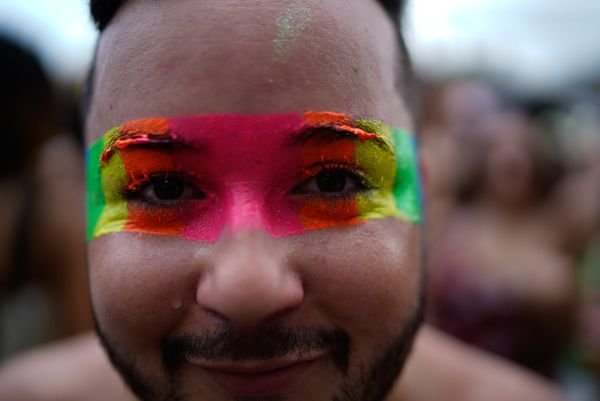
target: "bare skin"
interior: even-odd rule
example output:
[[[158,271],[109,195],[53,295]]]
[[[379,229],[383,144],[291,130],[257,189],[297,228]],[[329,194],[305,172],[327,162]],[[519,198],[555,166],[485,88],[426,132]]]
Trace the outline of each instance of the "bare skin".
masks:
[[[401,378],[388,401],[432,401],[444,399],[466,401],[505,401],[512,400],[551,401],[566,400],[559,390],[540,377],[511,363],[458,341],[429,326],[424,326],[418,335],[414,346],[413,353]]]
[[[437,401],[443,399],[462,401],[523,401],[554,401],[565,400],[558,390],[541,378],[500,359],[459,342],[430,327],[424,327],[420,332],[415,343],[413,352],[402,377],[396,384],[386,401]],[[5,364],[0,370],[0,401],[132,401],[136,400],[109,363],[94,334],[86,334],[48,347],[35,350]]]
[[[45,401],[75,401],[79,400],[96,401],[114,400],[119,401],[131,401],[135,399],[118,375],[112,368],[95,335],[90,333],[76,337],[41,348],[22,355],[5,364],[0,371],[0,400]]]

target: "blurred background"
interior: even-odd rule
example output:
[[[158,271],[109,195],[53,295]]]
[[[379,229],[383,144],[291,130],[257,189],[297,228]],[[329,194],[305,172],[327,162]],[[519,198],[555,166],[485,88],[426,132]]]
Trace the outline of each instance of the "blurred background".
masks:
[[[559,384],[574,401],[600,400],[600,39],[600,3],[596,0],[412,0],[404,29],[420,82],[422,156],[428,167],[425,173],[430,277],[428,321],[451,335],[527,367]],[[0,361],[26,349],[91,329],[92,325],[87,298],[84,245],[84,190],[82,132],[77,108],[97,37],[84,0],[0,0],[0,66],[2,133],[0,188]]]

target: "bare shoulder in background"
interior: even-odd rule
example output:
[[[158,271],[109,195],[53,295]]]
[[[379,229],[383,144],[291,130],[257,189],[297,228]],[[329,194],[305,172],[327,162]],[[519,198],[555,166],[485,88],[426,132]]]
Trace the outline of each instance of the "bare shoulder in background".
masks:
[[[0,400],[8,401],[132,401],[136,399],[122,381],[109,362],[95,335],[90,333],[59,342],[54,345],[38,348],[9,361],[0,368]]]
[[[491,401],[563,401],[567,399],[557,387],[545,379],[512,363],[459,341],[429,326],[424,326],[419,333],[413,348],[413,353],[401,378],[395,388],[396,401],[434,401],[441,400],[478,401],[482,400]]]

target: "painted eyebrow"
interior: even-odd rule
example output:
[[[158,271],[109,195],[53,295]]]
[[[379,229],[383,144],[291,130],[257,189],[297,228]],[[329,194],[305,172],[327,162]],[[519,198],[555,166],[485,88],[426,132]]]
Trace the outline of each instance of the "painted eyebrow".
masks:
[[[179,137],[174,131],[160,132],[138,128],[134,131],[126,133],[116,132],[103,149],[101,159],[103,163],[107,163],[116,150],[122,150],[131,147],[151,148],[169,150],[174,148],[183,149],[201,149],[205,147],[199,142],[190,142]],[[291,135],[288,141],[288,145],[299,145],[313,139],[318,139],[328,143],[347,139],[356,139],[373,143],[383,151],[391,155],[395,155],[394,148],[382,134],[367,131],[351,125],[331,123],[312,125]],[[118,130],[122,128],[113,128]]]
[[[395,151],[389,142],[383,135],[376,133],[370,133],[359,128],[337,125],[328,125],[312,126],[291,137],[288,143],[290,146],[303,144],[306,142],[314,139],[326,142],[333,142],[348,139],[357,139],[363,142],[367,141],[376,145],[383,151],[395,156]]]
[[[201,149],[205,147],[199,143],[191,143],[182,139],[172,132],[163,133],[159,134],[151,131],[145,131],[139,130],[132,134],[116,134],[115,139],[110,141],[105,147],[102,154],[101,159],[103,163],[107,163],[110,159],[116,150],[121,150],[132,147],[166,150],[177,149]]]

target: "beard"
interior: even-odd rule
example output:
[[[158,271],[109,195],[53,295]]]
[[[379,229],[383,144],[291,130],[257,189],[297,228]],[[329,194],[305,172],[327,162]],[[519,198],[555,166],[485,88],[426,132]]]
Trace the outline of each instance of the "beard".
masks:
[[[96,331],[113,365],[136,396],[143,401],[186,401],[192,399],[181,390],[181,372],[182,366],[188,357],[196,357],[208,360],[220,361],[225,360],[236,361],[270,359],[285,355],[300,355],[313,351],[328,351],[333,363],[343,379],[337,391],[329,397],[329,401],[383,401],[390,391],[398,377],[410,352],[414,338],[423,320],[423,304],[422,299],[401,330],[386,344],[373,351],[371,360],[361,362],[355,369],[350,369],[351,353],[351,337],[341,329],[329,330],[314,327],[296,328],[273,326],[265,327],[248,332],[242,332],[230,325],[226,325],[211,333],[203,335],[186,335],[168,338],[161,344],[162,370],[160,375],[150,373],[142,360],[114,341],[104,332],[96,318]],[[267,397],[247,396],[237,398],[233,401],[285,401],[280,397]]]

